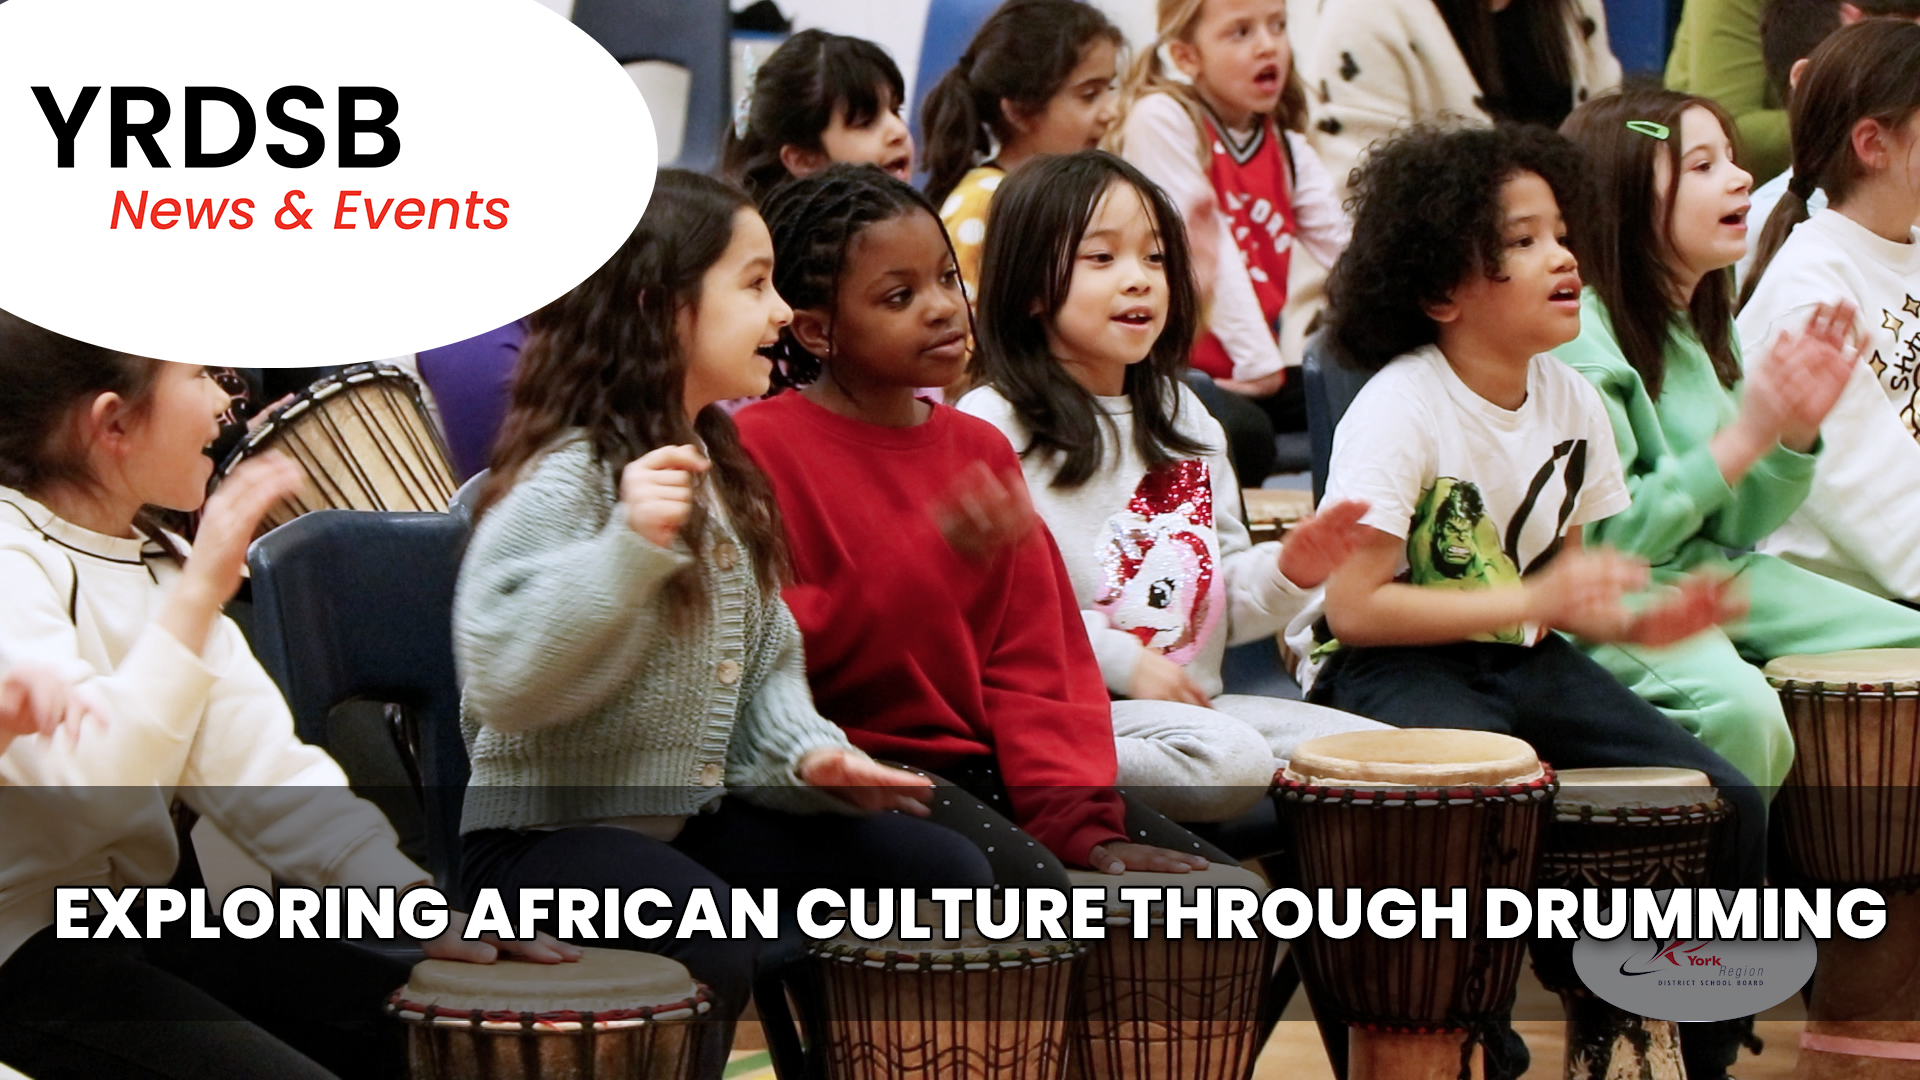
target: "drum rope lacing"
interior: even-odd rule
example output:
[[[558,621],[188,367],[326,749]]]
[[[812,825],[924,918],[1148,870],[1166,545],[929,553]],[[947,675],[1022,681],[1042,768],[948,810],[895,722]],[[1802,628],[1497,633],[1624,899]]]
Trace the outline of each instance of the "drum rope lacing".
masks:
[[[1552,768],[1542,761],[1540,776],[1525,782],[1506,785],[1458,785],[1388,789],[1341,785],[1308,784],[1282,775],[1277,778],[1277,793],[1286,802],[1324,807],[1343,806],[1380,811],[1440,807],[1488,807],[1508,805],[1520,808],[1553,800],[1558,785]],[[1493,1013],[1475,1019],[1452,1012],[1438,1024],[1378,1023],[1342,1016],[1343,1021],[1362,1030],[1422,1034],[1463,1032],[1459,1080],[1471,1080],[1473,1050],[1499,1031],[1499,1017]],[[1458,995],[1473,1000],[1484,994],[1494,957],[1492,942],[1483,934],[1472,944],[1473,963],[1458,987]],[[1505,849],[1500,841],[1506,822],[1500,814],[1486,814],[1479,841],[1482,866],[1507,866],[1520,857],[1521,851]],[[1535,835],[1535,850],[1546,822],[1543,814]]]
[[[1917,693],[1905,680],[1842,684],[1831,680],[1776,680],[1798,753],[1781,789],[1776,812],[1782,815],[1791,872],[1809,882],[1870,887],[1893,892],[1920,892],[1920,827],[1894,828],[1914,815],[1912,800],[1920,799],[1920,755],[1911,744]],[[1842,724],[1828,723],[1825,702],[1839,703]],[[1863,745],[1859,733],[1871,728],[1876,737]]]

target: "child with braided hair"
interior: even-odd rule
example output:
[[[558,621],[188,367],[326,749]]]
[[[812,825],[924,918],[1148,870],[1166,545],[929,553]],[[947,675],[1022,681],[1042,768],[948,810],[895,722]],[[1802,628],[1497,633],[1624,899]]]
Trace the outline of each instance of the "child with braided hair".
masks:
[[[739,413],[741,443],[767,473],[786,528],[794,579],[785,596],[801,627],[815,704],[872,755],[940,772],[973,790],[1005,795],[1016,823],[1063,863],[1110,871],[1197,869],[1206,861],[1144,844],[1114,782],[1160,784],[1147,801],[1176,819],[1231,817],[1261,799],[1270,783],[1273,757],[1257,734],[1241,725],[1242,740],[1212,740],[1209,711],[1192,707],[1191,728],[1152,740],[1114,737],[1122,704],[1110,704],[1060,555],[1046,529],[1037,526],[1017,459],[1005,437],[989,424],[916,396],[916,388],[951,384],[965,360],[968,322],[953,255],[932,205],[914,189],[870,168],[838,167],[778,189],[763,205],[775,242],[775,285],[796,311],[780,337],[781,380],[799,388]],[[1146,839],[1187,852],[1207,850],[1169,823],[1155,822]],[[997,880],[1057,867],[1036,851],[1033,861],[995,861]],[[1158,763],[1151,777],[1128,766]]]

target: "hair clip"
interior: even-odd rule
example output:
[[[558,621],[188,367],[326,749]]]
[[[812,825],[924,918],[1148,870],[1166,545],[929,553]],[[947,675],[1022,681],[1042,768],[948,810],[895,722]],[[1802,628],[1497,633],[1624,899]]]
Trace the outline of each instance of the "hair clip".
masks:
[[[1658,140],[1666,140],[1670,137],[1671,131],[1667,126],[1656,122],[1643,120],[1630,120],[1625,122],[1625,128]]]

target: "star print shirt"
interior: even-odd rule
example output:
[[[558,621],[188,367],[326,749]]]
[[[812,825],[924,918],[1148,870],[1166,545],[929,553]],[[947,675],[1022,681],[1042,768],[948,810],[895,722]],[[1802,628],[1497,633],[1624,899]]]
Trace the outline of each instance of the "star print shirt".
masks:
[[[1887,240],[1830,208],[1797,227],[1776,255],[1737,323],[1748,364],[1763,363],[1780,333],[1803,328],[1818,302],[1848,299],[1859,309],[1858,327],[1863,333],[1862,361],[1822,428],[1823,447],[1806,500],[1783,526],[1760,545],[1762,550],[1876,594],[1903,599],[1920,599],[1920,431],[1920,228],[1903,243]]]
[[[1212,451],[1149,469],[1134,448],[1132,404],[1126,397],[1095,397],[1110,422],[1105,462],[1088,481],[1072,489],[1052,486],[1060,464],[1056,454],[1022,454],[1021,462],[1035,506],[1060,547],[1080,610],[1109,691],[1127,693],[1139,657],[1153,650],[1181,664],[1209,697],[1222,693],[1221,660],[1227,646],[1274,635],[1302,608],[1307,597],[1278,571],[1279,543],[1251,544],[1244,521],[1238,484],[1226,453],[1223,430],[1186,386],[1177,384],[1175,426]],[[1018,451],[1030,446],[1031,432],[1000,392],[985,386],[968,393],[957,407],[998,427]]]

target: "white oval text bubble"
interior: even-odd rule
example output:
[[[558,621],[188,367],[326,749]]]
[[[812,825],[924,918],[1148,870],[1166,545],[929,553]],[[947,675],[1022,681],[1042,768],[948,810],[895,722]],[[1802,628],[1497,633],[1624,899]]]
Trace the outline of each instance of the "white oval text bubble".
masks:
[[[603,263],[632,230],[651,194],[658,159],[653,126],[635,85],[604,49],[534,0],[13,0],[0,8],[0,308],[59,332],[120,351],[194,363],[262,367],[346,364],[398,355],[465,339],[524,315],[567,291]],[[342,166],[341,97],[357,86],[390,93],[398,156],[378,167]],[[214,159],[242,141],[240,110],[252,113],[252,148],[231,165],[188,168],[189,87],[223,88],[200,106],[199,148]],[[168,167],[159,167],[138,139],[111,139],[117,95],[124,124],[136,129],[154,119],[153,93],[171,114],[149,141]],[[70,137],[73,166],[62,169],[54,116],[67,125],[86,87],[100,88]],[[285,87],[309,87],[320,107],[282,100],[279,113],[316,131],[275,122],[274,94]],[[369,131],[351,137],[355,152],[377,160],[389,137]],[[385,111],[377,94],[352,109],[369,126]],[[325,142],[312,165],[290,168],[272,155],[305,155]],[[116,145],[125,150],[125,168],[110,165]]]

